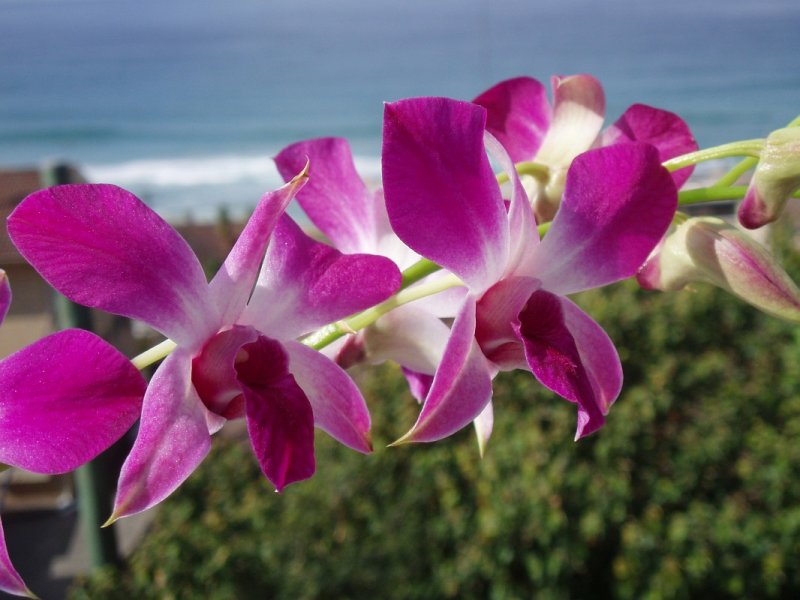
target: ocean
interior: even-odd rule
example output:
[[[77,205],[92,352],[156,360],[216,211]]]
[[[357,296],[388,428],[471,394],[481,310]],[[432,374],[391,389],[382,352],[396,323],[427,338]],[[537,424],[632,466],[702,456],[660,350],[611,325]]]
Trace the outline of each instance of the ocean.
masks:
[[[800,3],[795,0],[677,0],[661,3],[644,0],[412,0],[398,1],[317,0],[0,0],[0,167],[35,165],[62,159],[79,165],[90,180],[114,183],[130,189],[171,219],[212,219],[222,205],[234,214],[249,211],[263,192],[281,183],[270,158],[287,143],[311,137],[334,135],[350,139],[362,174],[373,181],[378,178],[382,103],[409,96],[438,95],[469,99],[504,78],[526,74],[547,82],[551,74],[592,73],[605,84],[609,123],[631,103],[643,102],[678,112],[688,121],[702,146],[765,135],[800,114]]]

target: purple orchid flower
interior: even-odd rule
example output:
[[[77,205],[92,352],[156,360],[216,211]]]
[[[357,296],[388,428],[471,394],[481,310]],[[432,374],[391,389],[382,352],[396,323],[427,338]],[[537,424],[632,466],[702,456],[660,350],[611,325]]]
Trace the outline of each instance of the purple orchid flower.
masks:
[[[312,426],[316,425],[345,445],[365,453],[371,450],[369,438],[370,417],[362,395],[344,371],[324,356],[296,341],[299,336],[384,300],[401,285],[397,266],[382,257],[344,254],[310,239],[282,212],[307,178],[305,171],[284,187],[264,196],[217,275],[208,284],[196,256],[176,231],[131,193],[111,185],[62,186],[39,192],[26,199],[9,218],[9,231],[17,247],[51,284],[75,301],[143,321],[173,340],[178,345],[159,367],[145,393],[139,436],[121,471],[113,519],[145,510],[165,498],[188,477],[210,450],[212,435],[229,419],[245,417],[253,450],[263,471],[278,490],[315,472]]]
[[[91,460],[116,441],[132,426],[139,414],[146,385],[141,375],[122,354],[94,334],[80,330],[66,330],[49,336],[0,361],[0,463],[40,473],[55,474],[70,471]],[[10,561],[0,523],[0,590],[17,595],[34,597]],[[5,272],[0,269],[0,324],[5,319],[11,300],[11,290]]]
[[[635,142],[646,142],[656,147],[661,161],[697,150],[698,146],[687,124],[674,113],[642,104],[632,104],[614,124],[602,131],[605,109],[605,96],[600,82],[588,74],[552,77],[553,105],[549,103],[545,86],[535,79],[522,77],[506,80],[481,93],[474,101],[488,110],[487,130],[503,144],[514,162],[534,161],[550,167],[549,179],[538,182],[533,194],[537,216],[545,220],[551,220],[557,209],[563,192],[565,173],[576,156],[593,147]],[[691,175],[693,168],[687,167],[671,173],[676,185],[679,189]]]
[[[661,166],[658,152],[652,145],[637,143],[616,145],[590,151],[575,158],[567,175],[562,205],[546,237],[540,243],[532,211],[508,154],[491,134],[484,134],[487,113],[481,106],[442,98],[419,98],[386,104],[384,123],[383,178],[388,214],[397,235],[415,251],[450,270],[470,289],[456,317],[443,356],[417,422],[399,442],[435,441],[455,432],[486,411],[492,397],[492,377],[500,370],[527,368],[547,387],[578,406],[577,439],[598,429],[621,387],[622,373],[617,351],[601,327],[565,296],[632,276],[664,234],[677,207],[677,191],[671,175]],[[484,143],[509,176],[512,189],[507,208],[484,148]]]

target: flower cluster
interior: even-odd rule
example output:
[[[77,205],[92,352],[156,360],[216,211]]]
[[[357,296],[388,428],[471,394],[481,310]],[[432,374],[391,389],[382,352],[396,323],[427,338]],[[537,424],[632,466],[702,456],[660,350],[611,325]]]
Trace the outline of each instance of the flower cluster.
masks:
[[[396,443],[438,441],[473,423],[482,454],[491,434],[493,415],[492,381],[501,370],[528,369],[540,383],[577,407],[576,439],[599,430],[622,388],[622,366],[612,340],[569,296],[635,276],[644,288],[676,290],[693,281],[711,282],[775,316],[800,322],[800,292],[767,250],[729,222],[681,215],[678,205],[742,196],[740,222],[753,229],[774,220],[800,185],[800,128],[788,127],[766,137],[700,151],[687,125],[676,114],[640,104],[631,105],[614,124],[603,130],[605,99],[599,82],[588,74],[554,78],[552,104],[543,85],[529,77],[504,81],[468,102],[442,98],[413,98],[385,105],[381,189],[371,190],[358,176],[346,140],[323,138],[292,144],[274,159],[287,185],[264,195],[220,270],[208,282],[196,256],[175,230],[131,193],[109,184],[67,185],[39,191],[25,199],[8,219],[9,235],[23,257],[56,289],[75,303],[139,320],[165,336],[166,341],[131,361],[92,333],[75,329],[56,333],[0,361],[0,462],[43,473],[64,473],[94,458],[140,419],[137,439],[121,470],[112,520],[151,508],[175,490],[210,452],[212,437],[230,419],[244,419],[256,461],[277,490],[314,475],[314,425],[355,451],[370,453],[370,416],[360,391],[345,369],[357,363],[399,363],[421,408],[417,421]],[[709,188],[680,191],[699,161],[743,154],[746,168],[758,162],[749,189],[734,184],[745,168],[739,167]],[[0,545],[0,590],[30,594]],[[295,198],[329,243],[312,240],[284,211]],[[0,281],[0,316],[9,308],[10,289],[4,275]],[[163,358],[148,384],[138,372]]]

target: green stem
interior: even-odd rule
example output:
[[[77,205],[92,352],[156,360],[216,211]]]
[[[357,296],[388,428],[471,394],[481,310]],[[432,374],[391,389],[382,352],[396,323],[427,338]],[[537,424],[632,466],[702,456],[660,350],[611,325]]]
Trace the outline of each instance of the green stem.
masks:
[[[741,186],[723,187],[716,185],[710,187],[687,190],[679,192],[679,205],[683,206],[693,204],[725,200],[731,200],[743,198],[747,190],[747,186]]]
[[[758,157],[763,147],[764,139],[754,139],[735,142],[714,147],[682,155],[664,162],[663,166],[669,170],[673,171],[702,162],[715,159],[738,156],[749,156]]]
[[[716,182],[713,187],[722,187],[731,186],[745,173],[757,165],[759,159],[755,157],[747,157],[741,161],[736,165]]]
[[[402,279],[401,290],[406,288],[427,276],[441,269],[439,265],[427,259],[422,258],[402,272]]]
[[[683,206],[687,205],[726,200],[737,200],[743,198],[747,192],[748,186],[737,186],[723,187],[716,184],[710,187],[687,190],[679,192],[679,205]],[[792,196],[794,198],[800,198],[800,191],[796,191]]]
[[[348,319],[327,325],[304,339],[301,342],[318,350],[328,345],[348,333],[352,333],[360,330],[375,322],[378,318],[398,307],[411,302],[440,292],[455,286],[464,285],[462,281],[453,275],[449,274],[432,281],[426,282],[416,286],[404,289],[391,298]]]

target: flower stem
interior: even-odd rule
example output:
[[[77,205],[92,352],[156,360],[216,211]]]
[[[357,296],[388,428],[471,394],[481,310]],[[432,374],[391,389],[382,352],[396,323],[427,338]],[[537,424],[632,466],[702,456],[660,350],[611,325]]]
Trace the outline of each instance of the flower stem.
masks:
[[[302,343],[319,350],[348,333],[352,333],[364,328],[373,323],[379,318],[393,309],[418,299],[432,295],[453,287],[463,285],[462,281],[452,274],[447,274],[440,278],[412,287],[403,289],[391,298],[348,319],[331,324],[324,327],[303,339]]]
[[[758,158],[754,157],[747,157],[741,161],[736,165],[716,182],[713,187],[722,187],[731,186],[746,172],[756,166],[758,162]]]
[[[742,156],[758,157],[763,147],[764,143],[764,139],[754,139],[735,142],[701,150],[676,157],[662,163],[664,167],[671,171],[673,171],[702,162],[710,160],[729,157]]]
[[[679,205],[683,206],[687,205],[727,200],[737,200],[743,198],[746,194],[748,186],[734,186],[724,187],[717,184],[706,188],[691,189],[679,192]],[[791,197],[796,198],[800,198],[800,191],[796,191]]]
[[[406,288],[427,276],[441,269],[439,265],[427,259],[422,258],[402,272],[402,279],[401,290]]]
[[[167,339],[157,345],[149,349],[135,357],[131,360],[132,363],[139,371],[164,358],[172,352],[177,345],[174,341]]]
[[[710,187],[687,190],[679,192],[679,205],[683,206],[686,205],[717,201],[739,199],[743,198],[747,190],[747,186],[734,186],[724,187],[716,184]]]

